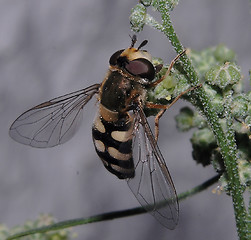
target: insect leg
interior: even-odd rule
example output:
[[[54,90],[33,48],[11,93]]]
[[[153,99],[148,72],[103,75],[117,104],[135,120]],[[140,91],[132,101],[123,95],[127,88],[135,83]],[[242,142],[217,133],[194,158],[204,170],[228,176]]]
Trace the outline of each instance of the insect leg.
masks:
[[[167,109],[163,109],[159,111],[155,118],[155,138],[156,142],[157,142],[159,134],[159,120],[165,112]]]
[[[184,50],[173,59],[170,64],[167,70],[167,71],[164,76],[163,76],[158,80],[154,82],[151,84],[150,83],[150,87],[153,87],[157,85],[161,82],[169,75],[171,70],[173,67],[173,66],[177,61],[180,57],[186,53],[186,49]]]
[[[155,117],[155,140],[157,143],[159,132],[159,120],[162,115],[163,115],[166,110],[168,106],[166,105],[156,104],[149,102],[147,102],[145,106],[148,108],[156,109],[160,109],[160,110],[156,116]]]
[[[181,97],[185,94],[198,88],[202,86],[202,84],[196,86],[188,88],[188,89],[182,92],[168,105],[155,104],[150,102],[147,102],[145,106],[148,108],[150,108],[161,109],[155,117],[155,139],[157,143],[159,132],[159,120],[167,109],[168,109],[176,103],[179,99]]]

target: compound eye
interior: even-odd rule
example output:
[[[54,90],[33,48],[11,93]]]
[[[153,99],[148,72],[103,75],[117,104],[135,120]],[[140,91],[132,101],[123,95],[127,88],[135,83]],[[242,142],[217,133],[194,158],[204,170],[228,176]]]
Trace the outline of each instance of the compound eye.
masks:
[[[129,62],[125,67],[126,70],[133,75],[138,76],[142,77],[140,78],[145,78],[151,81],[152,80],[154,79],[155,75],[155,70],[151,62],[143,58],[140,58]]]
[[[122,52],[125,50],[123,49],[121,50],[119,50],[116,52],[110,57],[109,64],[114,66],[117,65],[117,60]]]

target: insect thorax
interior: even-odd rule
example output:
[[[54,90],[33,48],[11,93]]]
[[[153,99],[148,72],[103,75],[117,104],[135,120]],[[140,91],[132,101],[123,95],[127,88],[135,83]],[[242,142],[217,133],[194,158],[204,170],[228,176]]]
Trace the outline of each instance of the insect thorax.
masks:
[[[136,76],[134,79],[130,76],[126,76],[129,74],[124,74],[119,71],[113,71],[109,70],[107,76],[104,81],[101,87],[100,96],[100,103],[106,108],[110,110],[118,113],[121,115],[125,114],[128,111],[133,109],[133,105],[136,99],[140,96],[141,100],[145,98],[145,89],[143,85],[138,82]]]

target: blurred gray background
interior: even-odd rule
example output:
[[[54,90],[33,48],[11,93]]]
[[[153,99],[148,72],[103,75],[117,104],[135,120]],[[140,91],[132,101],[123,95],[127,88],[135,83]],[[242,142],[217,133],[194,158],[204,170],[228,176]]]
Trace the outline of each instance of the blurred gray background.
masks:
[[[125,182],[117,179],[105,169],[95,153],[91,137],[91,127],[95,112],[94,100],[87,105],[82,126],[74,138],[63,145],[49,149],[36,149],[16,143],[8,135],[8,128],[18,115],[30,108],[44,101],[88,86],[102,81],[111,55],[115,51],[129,46],[131,32],[129,26],[130,9],[136,4],[136,0],[26,0],[0,0],[0,177],[0,222],[12,227],[29,219],[34,219],[41,213],[51,213],[60,221],[74,218],[85,217],[105,212],[130,208],[139,205]],[[237,239],[231,199],[224,194],[218,195],[210,193],[215,185],[206,191],[180,203],[180,220],[176,229],[171,231],[164,228],[148,214],[82,226],[73,229],[79,234],[77,239],[135,240],[140,239],[208,239]],[[247,80],[251,57],[250,5],[248,0],[219,0],[215,1],[205,0],[182,0],[171,15],[177,33],[184,46],[199,50],[206,47],[224,43],[236,52],[248,86]],[[174,117],[181,107],[189,103],[180,101],[162,117],[159,143],[172,175],[178,194],[189,189],[215,175],[212,167],[203,168],[192,161],[190,141],[192,131],[185,134],[176,131]],[[138,35],[139,41],[148,39],[149,43],[146,48],[151,54],[168,62],[176,55],[166,38],[160,33],[146,26],[144,31]]]

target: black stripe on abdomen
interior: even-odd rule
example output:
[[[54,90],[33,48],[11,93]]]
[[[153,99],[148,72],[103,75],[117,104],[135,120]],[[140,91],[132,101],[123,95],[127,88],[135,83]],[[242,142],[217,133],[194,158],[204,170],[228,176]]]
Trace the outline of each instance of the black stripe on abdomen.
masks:
[[[119,122],[111,123],[104,120],[98,115],[94,122],[92,130],[93,140],[96,151],[98,155],[102,161],[107,170],[116,175],[118,178],[123,179],[130,178],[134,177],[134,165],[132,155],[132,149],[131,122],[124,121],[124,122],[120,120]]]

